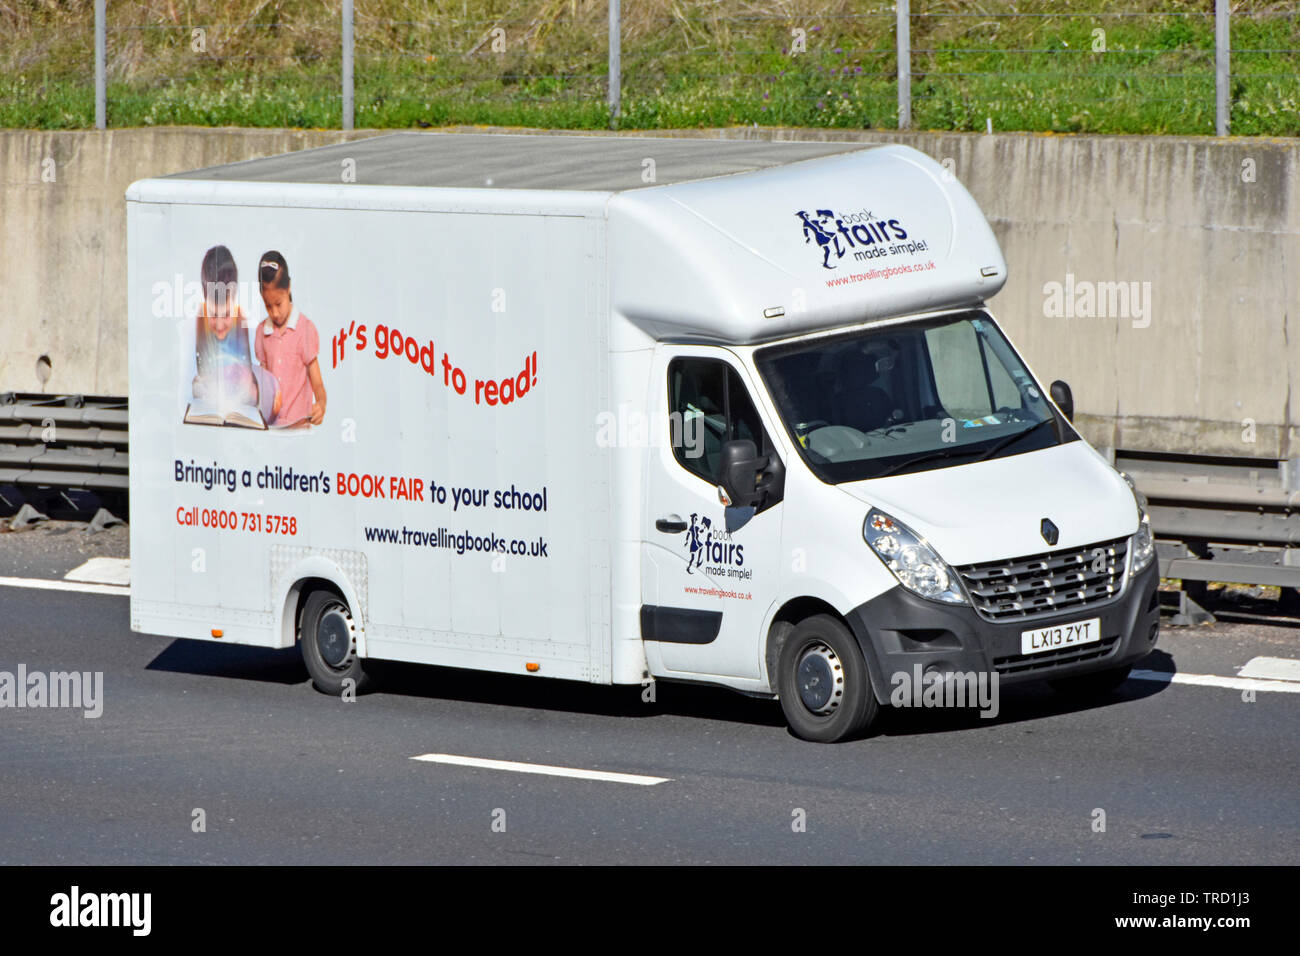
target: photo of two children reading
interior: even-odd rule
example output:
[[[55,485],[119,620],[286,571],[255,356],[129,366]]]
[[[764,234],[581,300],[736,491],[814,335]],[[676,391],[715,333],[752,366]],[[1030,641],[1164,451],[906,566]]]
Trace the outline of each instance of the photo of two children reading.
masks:
[[[258,289],[266,316],[254,325],[240,303],[238,267],[227,246],[217,244],[206,251],[200,269],[204,300],[195,318],[191,397],[183,419],[188,424],[227,425],[264,430],[270,428],[305,428],[323,423],[327,397],[318,361],[319,337],[315,325],[294,305],[288,264],[280,251],[263,252],[257,267]]]

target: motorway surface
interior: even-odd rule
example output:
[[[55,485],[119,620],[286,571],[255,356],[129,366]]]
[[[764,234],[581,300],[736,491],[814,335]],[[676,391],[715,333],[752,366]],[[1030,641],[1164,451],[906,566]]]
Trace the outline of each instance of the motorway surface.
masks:
[[[1003,688],[996,719],[948,711],[898,711],[869,739],[828,747],[790,737],[777,705],[716,689],[660,684],[652,704],[639,691],[411,666],[388,666],[383,690],[350,703],[323,696],[310,686],[296,653],[203,644],[131,633],[127,598],[113,585],[68,583],[65,576],[89,557],[122,552],[124,537],[97,539],[56,530],[0,536],[0,671],[103,671],[103,715],[89,720],[78,710],[0,708],[0,863],[74,864],[266,863],[768,863],[1295,864],[1300,857],[1300,676],[1245,682],[1237,674],[1250,660],[1300,660],[1300,627],[1274,622],[1166,630],[1143,670],[1208,676],[1210,684],[1133,679],[1101,705],[1071,706],[1045,687]],[[615,775],[597,780],[518,771],[537,765]],[[526,764],[527,768],[467,767],[462,759]],[[13,582],[52,582],[56,590]],[[205,832],[193,832],[201,809]]]

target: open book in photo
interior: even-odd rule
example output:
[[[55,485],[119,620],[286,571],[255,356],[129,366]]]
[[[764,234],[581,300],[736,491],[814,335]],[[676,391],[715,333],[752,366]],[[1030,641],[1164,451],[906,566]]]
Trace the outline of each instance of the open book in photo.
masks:
[[[223,426],[232,426],[263,430],[269,428],[258,409],[250,405],[236,405],[224,410],[216,406],[196,399],[188,405],[184,418],[184,423]]]

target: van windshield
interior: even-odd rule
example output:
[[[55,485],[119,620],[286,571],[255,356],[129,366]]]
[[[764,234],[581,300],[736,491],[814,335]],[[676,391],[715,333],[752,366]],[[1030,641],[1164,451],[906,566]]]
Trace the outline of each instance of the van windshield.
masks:
[[[801,455],[822,481],[841,483],[933,469],[1029,452],[1075,439],[1079,436],[1056,413],[995,323],[984,313],[972,312],[771,347],[757,351],[755,362]]]

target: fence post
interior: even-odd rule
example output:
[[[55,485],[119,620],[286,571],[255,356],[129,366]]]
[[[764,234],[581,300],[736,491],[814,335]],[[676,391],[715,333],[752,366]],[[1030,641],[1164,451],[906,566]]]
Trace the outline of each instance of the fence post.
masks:
[[[342,117],[341,128],[346,131],[354,129],[354,96],[353,51],[354,41],[353,22],[354,4],[353,0],[342,0]]]
[[[106,0],[95,0],[94,9],[94,74],[95,96],[95,128],[102,130],[106,127]]]
[[[608,67],[608,100],[611,128],[616,128],[619,120],[621,104],[621,67],[620,63],[621,45],[621,11],[620,0],[609,0],[609,44]]]
[[[1220,137],[1229,135],[1230,117],[1230,92],[1229,88],[1230,68],[1230,23],[1229,0],[1216,0],[1215,5],[1216,28],[1215,37],[1216,134]]]
[[[896,36],[898,119],[899,130],[911,128],[910,45],[910,0],[896,0],[897,21]]]

